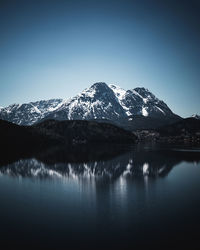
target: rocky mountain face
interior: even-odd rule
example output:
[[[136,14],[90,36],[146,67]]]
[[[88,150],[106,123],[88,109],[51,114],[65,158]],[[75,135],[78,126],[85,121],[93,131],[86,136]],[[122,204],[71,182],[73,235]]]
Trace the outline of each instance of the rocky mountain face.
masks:
[[[47,116],[46,118],[50,119],[67,120],[84,120],[101,119],[116,120],[120,118],[126,118],[127,116],[124,109],[120,104],[118,99],[115,94],[112,90],[107,84],[103,83],[94,83],[90,88],[86,89],[75,97],[70,99],[64,103],[61,107]]]
[[[196,114],[194,114],[190,117],[193,118],[200,120],[200,115]]]
[[[9,121],[15,123],[19,125],[31,125],[39,121],[49,114],[57,109],[62,105],[63,101],[62,99],[52,99],[45,101],[45,100],[34,102],[27,103],[23,104],[16,104],[8,105],[10,106],[4,108],[0,108],[0,119]]]
[[[148,90],[144,88],[137,88],[127,91],[115,85],[108,85],[102,82],[92,84],[90,88],[86,89],[74,97],[67,100],[58,99],[54,99],[46,101],[31,102],[31,103],[21,105],[17,104],[11,105],[5,108],[0,108],[0,118],[21,125],[31,125],[45,119],[68,120],[106,120],[118,123],[118,125],[124,121],[128,122],[134,119],[135,116],[148,117],[154,119],[176,121],[179,117],[173,113],[165,103],[157,98]]]
[[[137,88],[130,90],[124,91],[118,87],[114,85],[110,85],[111,88],[115,93],[118,98],[120,103],[126,112],[127,116],[140,115],[145,116],[145,117],[149,116],[157,118],[173,116],[175,115],[173,113],[165,103],[154,96],[148,89],[142,88]]]

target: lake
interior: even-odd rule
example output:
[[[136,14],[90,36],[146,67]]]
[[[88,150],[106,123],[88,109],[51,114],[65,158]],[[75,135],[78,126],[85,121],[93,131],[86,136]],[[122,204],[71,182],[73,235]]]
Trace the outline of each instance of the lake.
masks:
[[[139,144],[135,146],[111,146],[95,149],[99,151],[93,158],[93,151],[87,154],[78,150],[74,152],[55,151],[37,156],[1,162],[0,173],[0,239],[3,249],[9,248],[26,247],[28,250],[30,246],[43,249],[125,249],[148,249],[152,247],[156,249],[181,249],[185,248],[190,249],[198,248],[200,227],[200,148],[175,145],[171,146],[151,144]]]

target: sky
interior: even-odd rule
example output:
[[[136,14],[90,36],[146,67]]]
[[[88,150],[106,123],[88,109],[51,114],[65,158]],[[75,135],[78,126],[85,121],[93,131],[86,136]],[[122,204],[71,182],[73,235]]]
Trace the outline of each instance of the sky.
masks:
[[[55,98],[62,98],[66,99],[75,95],[94,83],[99,81],[118,85],[125,89],[132,89],[136,87],[146,87],[160,99],[166,102],[172,111],[184,117],[190,116],[195,113],[200,113],[200,1],[191,0],[187,1],[147,0],[130,1],[126,0],[50,0],[23,0],[0,0],[0,106],[4,107],[14,103],[20,103]]]

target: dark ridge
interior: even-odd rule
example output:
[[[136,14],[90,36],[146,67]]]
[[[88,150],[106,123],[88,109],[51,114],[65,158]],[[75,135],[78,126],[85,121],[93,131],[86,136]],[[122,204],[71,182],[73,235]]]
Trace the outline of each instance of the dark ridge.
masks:
[[[88,146],[92,147],[97,146],[100,144],[119,144],[134,143],[137,139],[135,135],[130,132],[111,124],[101,123],[86,121],[62,121],[48,120],[33,126],[20,126],[6,121],[0,120],[0,139],[1,155],[0,164],[6,160],[8,163],[20,158],[27,158],[36,155],[40,152],[50,149],[53,147],[66,147],[72,154],[70,157],[68,153],[68,160],[73,160],[75,154],[78,159],[77,152],[83,155],[85,154],[85,159],[88,161],[90,152],[82,149]],[[100,157],[103,155],[95,154]]]
[[[62,121],[52,120],[48,120],[33,126],[38,132],[43,134],[46,136],[55,136],[62,139],[67,144],[76,145],[76,144],[99,143],[119,143],[117,144],[126,143],[132,143],[136,142],[137,138],[133,133],[117,126],[109,123],[101,123],[93,121],[81,120],[74,120]]]
[[[126,122],[128,123],[124,123],[124,128],[132,131],[137,130],[154,129],[161,127],[162,126],[163,126],[175,123],[176,122],[181,120],[183,118],[177,117],[173,117],[173,119],[169,118],[159,118],[147,116],[147,117],[140,115],[133,115],[135,116],[130,116],[128,121]]]
[[[187,136],[200,134],[200,120],[193,118],[184,118],[186,119],[182,119],[182,120],[172,124],[161,127],[157,130],[160,134],[162,136],[180,136],[182,135]]]
[[[129,131],[146,130],[154,130],[159,128],[163,126],[169,125],[181,120],[182,120],[182,118],[178,116],[176,118],[174,115],[173,119],[169,118],[158,118],[147,116],[147,117],[140,115],[132,115],[127,119],[123,119],[116,121],[114,121],[106,119],[94,119],[91,121],[95,121],[101,123],[106,123],[113,124],[124,129]]]

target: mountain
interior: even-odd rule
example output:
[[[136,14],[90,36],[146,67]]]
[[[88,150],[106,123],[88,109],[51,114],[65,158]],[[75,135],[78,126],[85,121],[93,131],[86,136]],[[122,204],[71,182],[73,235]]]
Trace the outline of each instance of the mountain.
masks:
[[[100,82],[94,84],[89,88],[85,90],[81,93],[63,104],[61,107],[50,114],[45,118],[62,120],[69,119],[84,119],[88,120],[95,119],[104,119],[108,120],[115,121],[127,120],[132,118],[136,115],[140,115],[144,117],[148,117],[166,119],[177,119],[178,116],[173,113],[165,103],[154,96],[151,92],[146,89],[142,88],[136,88],[132,90],[128,90],[126,91],[121,88],[114,85],[107,86],[109,85]]]
[[[62,105],[64,101],[61,99],[52,99],[45,101],[45,100],[34,102],[27,103],[23,104],[16,104],[8,105],[10,106],[4,108],[0,108],[0,119],[9,121],[15,123],[19,125],[31,125],[39,121],[52,112],[57,109]]]
[[[0,145],[1,151],[0,164],[5,165],[18,159],[33,157],[45,151],[51,152],[51,149],[58,148],[58,154],[62,155],[62,151],[61,148],[64,148],[64,154],[66,154],[69,161],[77,161],[81,157],[89,161],[92,157],[90,157],[91,151],[94,153],[96,148],[95,158],[107,157],[107,156],[115,154],[119,150],[113,150],[116,145],[126,143],[136,143],[137,138],[134,134],[130,132],[111,124],[107,124],[90,121],[82,121],[78,120],[70,121],[63,121],[49,120],[30,126],[21,126],[4,120],[0,120]],[[97,146],[102,146],[106,150],[101,154],[98,150]],[[89,151],[85,150],[89,148]]]
[[[120,144],[123,143],[133,143],[138,139],[135,135],[129,131],[123,129],[111,124],[94,122],[92,121],[84,121],[80,120],[66,121],[46,120],[46,121],[30,126],[23,126],[17,125],[7,121],[0,120],[0,144],[2,159],[5,154],[11,155],[11,151],[15,154],[28,154],[42,151],[44,149],[56,146],[62,146],[71,148],[79,145],[83,145],[85,146],[93,144],[110,143]]]
[[[120,118],[126,118],[127,116],[125,111],[120,104],[118,99],[115,94],[112,90],[107,84],[103,83],[94,83],[90,88],[86,89],[82,92],[76,96],[70,99],[66,102],[58,109],[48,115],[45,119],[72,120],[84,120],[99,119],[103,119],[116,120]]]
[[[36,150],[39,151],[44,148],[48,145],[49,146],[57,145],[60,143],[60,139],[57,135],[53,134],[48,135],[38,129],[35,128],[30,126],[21,126],[4,120],[0,120],[0,140],[1,156],[3,157],[5,153],[10,155],[12,151],[13,152],[17,154],[20,153],[24,154],[29,153]]]
[[[107,143],[134,143],[137,139],[135,135],[129,131],[123,129],[112,124],[102,123],[94,122],[96,121],[76,120],[61,121],[53,120],[47,120],[32,126],[32,128],[43,135],[47,136],[51,136],[51,138],[57,138],[66,145],[70,145],[71,146],[79,144],[83,144],[102,143],[106,142]]]
[[[194,114],[190,117],[192,118],[199,119],[200,121],[200,115]]]
[[[161,136],[182,136],[184,139],[184,136],[200,136],[200,120],[195,118],[185,118],[180,121],[176,122],[176,123],[164,126],[158,129],[158,133],[159,132]]]
[[[155,118],[168,117],[173,117],[174,115],[173,113],[165,103],[154,96],[148,89],[142,88],[136,88],[132,90],[129,90],[125,91],[118,87],[114,85],[110,85],[110,87],[115,93],[121,105],[126,111],[127,116],[139,115],[146,116],[144,117],[150,116]]]
[[[120,126],[129,127],[134,127],[132,123],[134,123],[135,116],[141,117],[141,124],[144,117],[148,117],[148,120],[154,119],[153,120],[152,126],[158,125],[158,120],[167,123],[174,122],[180,119],[180,117],[174,114],[167,105],[152,94],[148,89],[142,88],[137,88],[127,91],[115,85],[108,85],[102,82],[99,82],[92,85],[91,87],[84,90],[79,94],[74,97],[67,100],[58,99],[54,99],[46,101],[31,102],[31,103],[21,105],[17,104],[11,105],[5,108],[0,108],[0,118],[9,121],[22,125],[31,125],[41,121],[49,119],[62,120],[99,120],[108,121]]]

